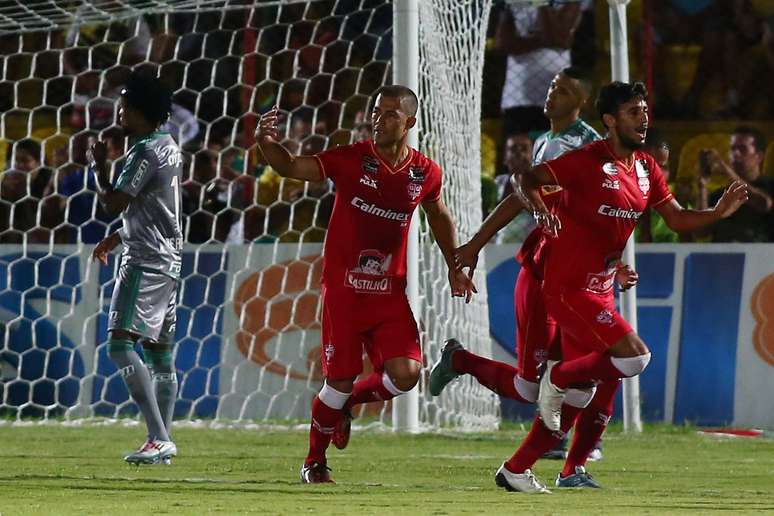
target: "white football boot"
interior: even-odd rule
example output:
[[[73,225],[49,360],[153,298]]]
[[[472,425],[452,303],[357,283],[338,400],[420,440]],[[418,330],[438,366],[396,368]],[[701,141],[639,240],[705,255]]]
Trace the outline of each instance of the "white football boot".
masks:
[[[537,478],[529,468],[520,474],[510,472],[503,463],[496,473],[495,481],[498,486],[512,492],[539,493],[552,493]]]
[[[548,360],[546,363],[546,368],[541,378],[537,403],[540,416],[545,426],[551,431],[556,432],[560,430],[562,405],[565,397],[565,390],[557,388],[550,382],[551,371],[558,361]]]
[[[138,450],[124,457],[125,462],[136,465],[143,464],[170,464],[172,457],[176,456],[177,450],[175,443],[171,441],[166,441],[155,439],[154,440],[148,439]]]

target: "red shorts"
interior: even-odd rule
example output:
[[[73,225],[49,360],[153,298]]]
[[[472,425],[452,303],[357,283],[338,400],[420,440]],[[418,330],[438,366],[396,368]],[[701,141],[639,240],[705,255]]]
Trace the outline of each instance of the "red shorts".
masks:
[[[328,288],[322,286],[322,341],[321,358],[323,374],[329,380],[343,380],[357,377],[363,371],[363,350],[367,353],[375,371],[382,371],[384,362],[392,358],[405,357],[421,363],[422,357],[416,323],[405,293],[401,291],[393,294],[359,294],[348,288]]]
[[[557,321],[562,333],[562,355],[564,360],[569,360],[583,356],[591,352],[599,351],[604,352],[629,333],[633,331],[630,325],[617,311],[615,307],[615,299],[612,293],[602,295],[580,290],[553,294],[544,293],[544,297],[549,313]]]
[[[559,352],[559,333],[557,323],[548,313],[545,305],[542,288],[542,283],[529,272],[523,266],[518,275],[514,291],[514,304],[516,316],[516,339],[517,371],[519,376],[531,382],[537,382],[538,366],[549,357],[549,352],[553,349],[552,355]]]

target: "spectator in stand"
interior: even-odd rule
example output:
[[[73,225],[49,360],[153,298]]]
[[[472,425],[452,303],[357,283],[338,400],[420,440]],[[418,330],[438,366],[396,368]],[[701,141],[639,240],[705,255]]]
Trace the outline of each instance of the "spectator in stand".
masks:
[[[33,139],[24,139],[15,143],[13,150],[13,167],[4,173],[0,187],[0,196],[3,202],[0,208],[0,243],[42,243],[49,242],[52,237],[51,230],[61,223],[61,213],[56,203],[46,198],[54,192],[52,181],[52,170],[41,166],[41,146]]]
[[[696,203],[698,209],[705,209],[709,206],[714,206],[722,194],[723,188],[708,193],[707,185],[711,174],[721,174],[727,177],[729,182],[741,179],[748,184],[749,199],[737,212],[715,225],[710,232],[713,242],[774,242],[774,219],[773,214],[774,178],[762,175],[762,167],[766,145],[765,137],[759,130],[751,127],[741,126],[734,130],[731,136],[730,163],[726,163],[715,149],[705,149],[701,151],[699,159],[699,193]]]
[[[757,85],[756,78],[751,75],[763,37],[764,26],[761,17],[757,15],[750,0],[654,0],[654,6],[657,49],[670,45],[701,45],[697,66],[691,85],[680,102],[666,98],[666,90],[660,82],[657,87],[661,94],[659,102],[666,115],[681,114],[687,117],[731,117],[750,116],[742,110],[743,101],[742,92],[752,80]],[[702,98],[709,85],[718,82],[724,97],[712,111],[702,111]],[[654,75],[658,82],[665,78],[663,71],[657,70]],[[656,56],[656,65],[665,60]]]
[[[527,170],[532,166],[533,142],[526,133],[515,133],[505,139],[504,158],[495,180],[498,194],[498,203],[509,196],[513,191],[509,178],[514,170]],[[521,213],[508,223],[497,235],[496,243],[521,243],[535,226],[531,213]]]
[[[496,48],[507,55],[507,68],[501,103],[504,119],[503,134],[510,135],[538,130],[544,131],[549,129],[549,123],[543,113],[545,93],[556,74],[570,65],[570,50],[573,44],[574,34],[581,18],[581,6],[576,2],[538,7],[520,4],[511,5],[509,9],[503,9],[495,35]]]

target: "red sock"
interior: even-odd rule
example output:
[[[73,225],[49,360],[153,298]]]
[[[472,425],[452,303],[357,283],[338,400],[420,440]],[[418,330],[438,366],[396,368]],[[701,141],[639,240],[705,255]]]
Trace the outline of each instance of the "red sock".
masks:
[[[615,397],[620,381],[606,382],[598,385],[595,395],[591,402],[581,413],[576,422],[574,437],[561,475],[564,477],[575,473],[575,466],[584,466],[589,455],[599,441],[606,428],[612,414]]]
[[[505,464],[507,469],[514,473],[523,473],[526,469],[530,469],[541,456],[558,445],[572,426],[581,409],[563,404],[560,432],[552,432],[546,428],[539,416],[535,416],[530,432],[514,454]]]
[[[517,373],[515,368],[507,364],[482,357],[464,350],[458,350],[452,356],[452,366],[456,372],[474,376],[480,384],[499,395],[525,403],[529,403],[517,391],[514,383]]]
[[[364,379],[359,381],[354,384],[352,393],[346,403],[344,408],[348,410],[354,405],[376,401],[387,401],[397,396],[384,386],[383,379],[384,372],[375,372]]]
[[[325,453],[330,443],[333,431],[342,414],[342,410],[332,408],[325,404],[316,395],[312,403],[310,433],[310,445],[305,464],[309,464],[312,462],[326,463],[326,458]]]
[[[599,352],[593,352],[579,358],[567,361],[560,362],[554,366],[551,372],[551,383],[560,389],[564,389],[573,384],[583,384],[591,381],[600,382],[612,382],[626,376],[612,364],[610,354]]]

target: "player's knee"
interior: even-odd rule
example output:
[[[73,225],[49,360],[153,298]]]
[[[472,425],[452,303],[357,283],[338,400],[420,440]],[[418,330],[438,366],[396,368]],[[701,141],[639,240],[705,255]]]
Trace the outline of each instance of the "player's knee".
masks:
[[[608,349],[608,353],[613,357],[623,358],[634,357],[649,354],[649,350],[647,346],[639,337],[636,333],[632,332],[625,336]]]
[[[109,357],[113,360],[119,355],[123,355],[134,350],[134,342],[127,338],[121,338],[113,334],[107,343],[107,352]]]
[[[143,352],[146,360],[151,367],[156,371],[171,369],[173,359],[171,343],[165,342],[157,342],[147,338],[143,338],[138,341],[142,346]]]
[[[339,410],[343,408],[351,394],[351,392],[342,392],[332,386],[326,381],[318,395],[319,400],[326,405],[331,408]]]
[[[580,408],[585,408],[590,404],[596,391],[596,387],[590,387],[592,388],[583,389],[571,388],[566,391],[564,403],[573,407]]]
[[[651,359],[651,353],[647,351],[647,353],[631,357],[612,357],[611,362],[621,373],[627,377],[632,377],[640,374],[645,370]]]
[[[529,381],[517,375],[514,378],[514,386],[517,392],[525,402],[534,403],[537,401],[539,390],[539,383]]]
[[[405,372],[398,376],[394,376],[385,372],[385,379],[390,381],[383,381],[386,387],[392,386],[394,390],[393,394],[398,395],[403,394],[414,388],[418,381],[419,377],[418,370],[416,373],[412,372]]]
[[[397,395],[410,391],[418,382],[421,369],[419,362],[409,359],[402,358],[388,361],[385,365],[385,371],[383,383],[389,389],[390,385],[398,392],[393,393]]]

